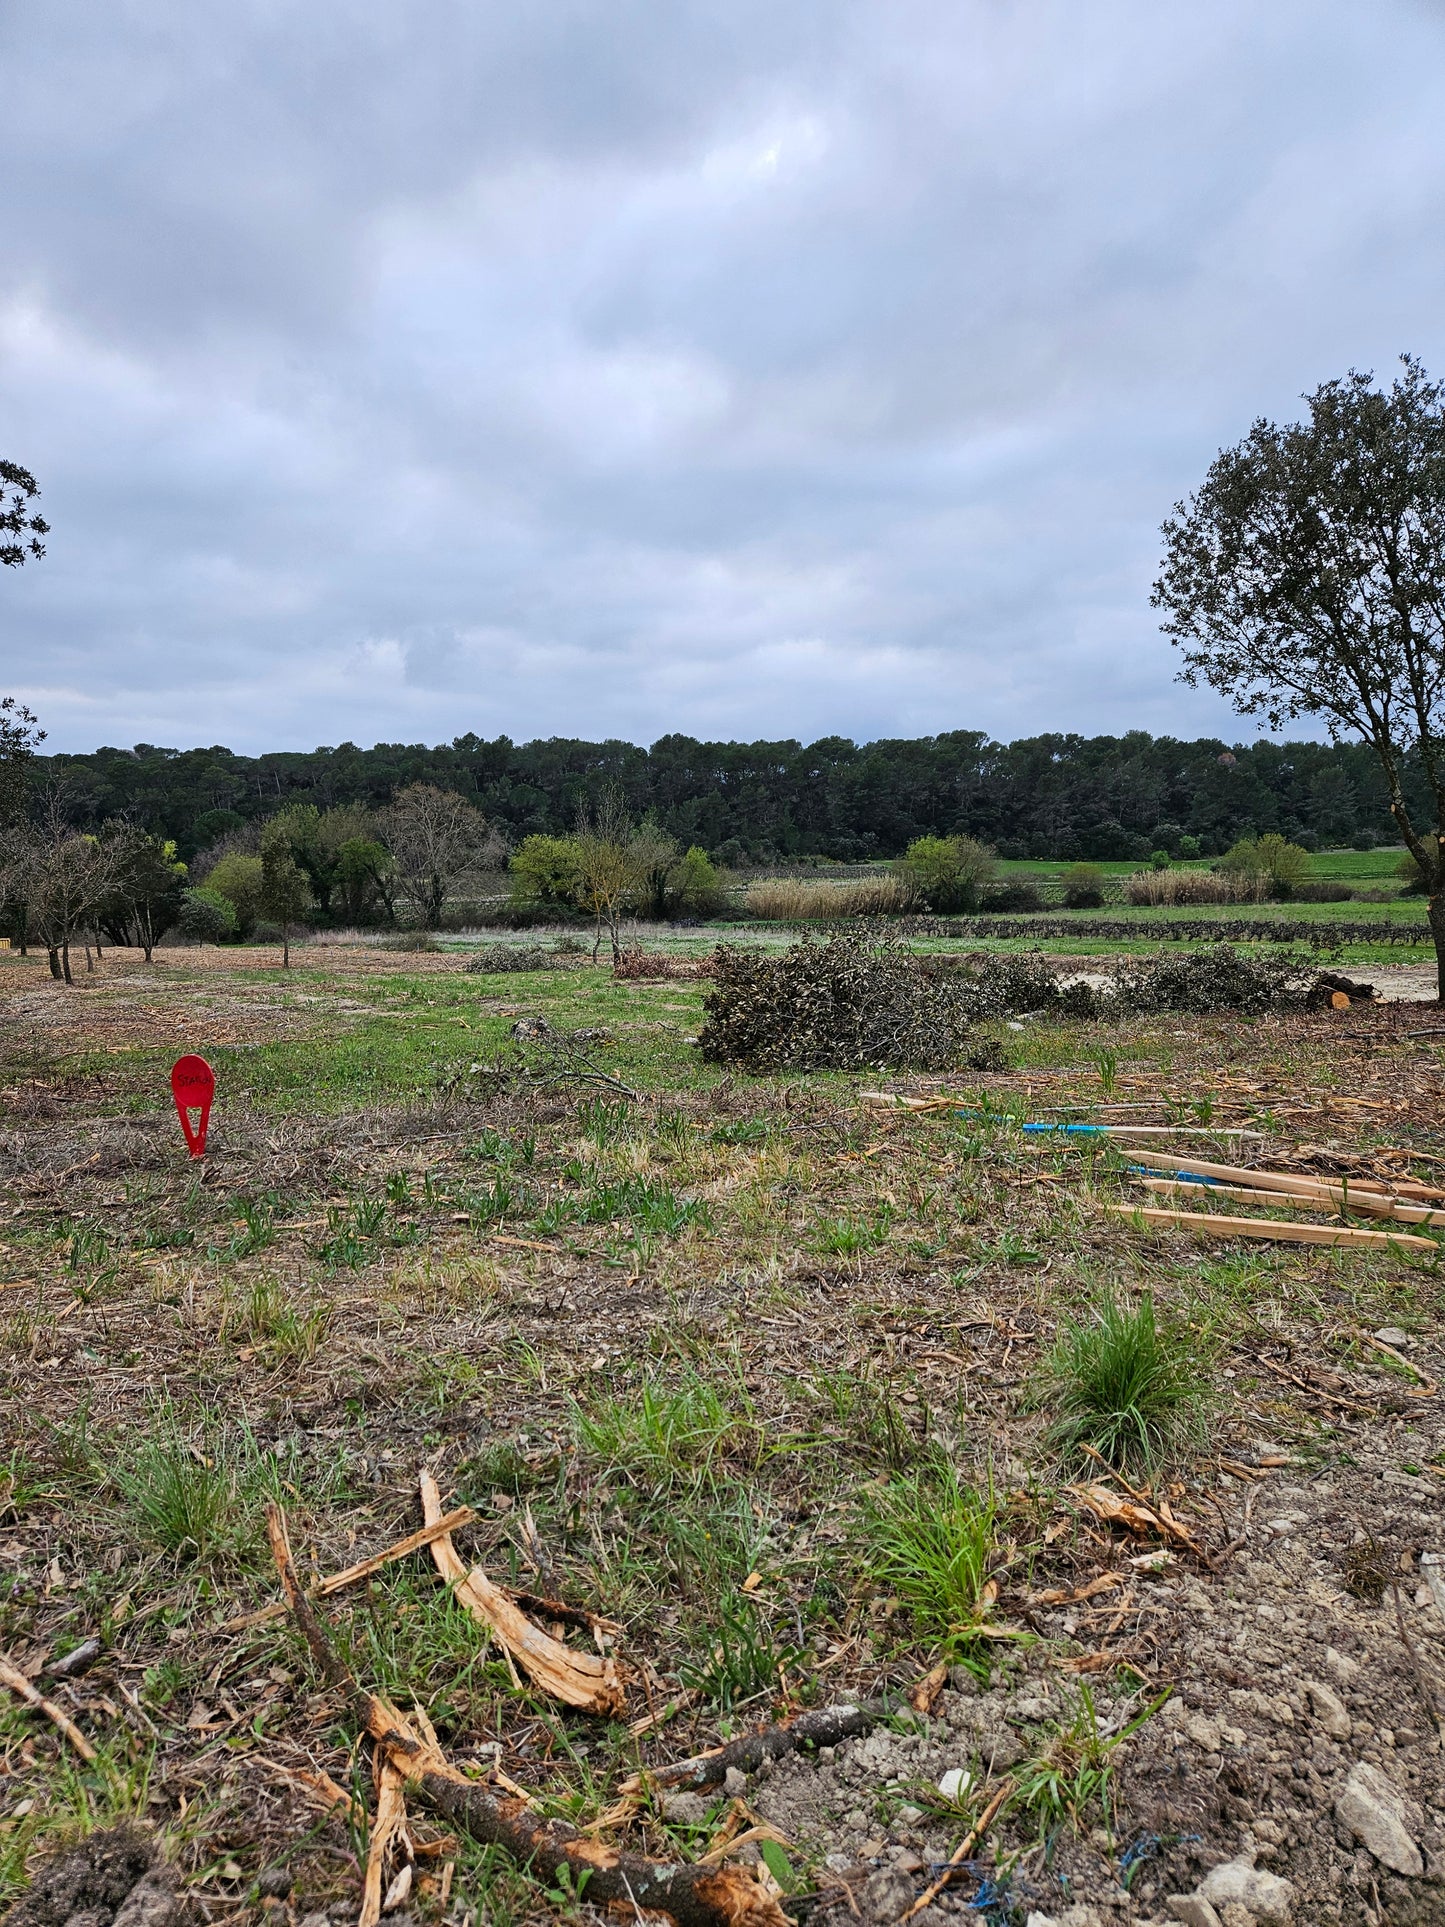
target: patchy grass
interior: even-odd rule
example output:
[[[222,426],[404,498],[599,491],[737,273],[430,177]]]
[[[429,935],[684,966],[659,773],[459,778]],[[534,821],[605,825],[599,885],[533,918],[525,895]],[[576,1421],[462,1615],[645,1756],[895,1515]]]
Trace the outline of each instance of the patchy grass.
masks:
[[[304,1571],[342,1568],[416,1525],[419,1464],[480,1516],[456,1542],[502,1584],[605,1614],[634,1677],[625,1720],[590,1722],[517,1685],[422,1554],[325,1603],[339,1643],[366,1682],[426,1711],[459,1764],[501,1763],[547,1810],[593,1825],[628,1772],[705,1749],[750,1724],[844,1698],[894,1705],[944,1655],[972,1669],[944,1703],[956,1719],[974,1681],[1006,1707],[1085,1665],[1091,1700],[1023,1719],[1019,1792],[989,1851],[1035,1881],[1097,1828],[1149,1827],[1173,1781],[1130,1791],[1139,1677],[1185,1678],[1195,1658],[1174,1617],[1191,1589],[1232,1583],[1181,1557],[1172,1573],[1128,1564],[1149,1550],[1088,1523],[1058,1483],[1060,1453],[1090,1444],[1129,1478],[1166,1463],[1171,1501],[1217,1553],[1242,1526],[1240,1496],[1214,1459],[1273,1457],[1299,1483],[1387,1470],[1418,1482],[1441,1457],[1430,1408],[1391,1361],[1339,1332],[1403,1325],[1426,1367],[1438,1332],[1436,1275],[1391,1256],[1142,1237],[1099,1207],[1128,1193],[1127,1160],[1091,1142],[1024,1135],[1022,1121],[1143,1119],[1205,1133],[1176,1141],[1230,1161],[1246,1128],[1271,1158],[1404,1146],[1437,1157],[1443,1059],[1406,1014],[1031,1022],[1007,1037],[1010,1067],[898,1082],[949,1092],[948,1112],[882,1117],[859,1100],[880,1074],[729,1078],[697,1058],[698,985],[616,982],[597,969],[473,975],[445,953],[309,956],[287,980],[244,959],[107,967],[82,993],[56,993],[17,959],[0,960],[0,995],[41,992],[45,1027],[17,1010],[0,1099],[9,1216],[0,1219],[0,1646],[34,1672],[94,1632],[105,1650],[65,1701],[103,1753],[92,1770],[17,1703],[0,1704],[0,1891],[17,1891],[36,1855],[119,1812],[142,1812],[167,1835],[193,1897],[218,1920],[241,1917],[262,1867],[288,1867],[298,1908],[355,1906],[358,1832],[303,1810],[268,1777],[274,1765],[320,1765],[369,1802],[369,1767],[283,1621],[225,1629],[275,1596],[260,1525],[268,1498],[284,1504]],[[452,1073],[503,1051],[520,1016],[604,1032],[596,1054],[638,1097],[574,1085],[464,1088]],[[448,1906],[521,1924],[576,1906],[463,1842]],[[186,1163],[164,1085],[171,1055],[201,1043],[219,1071],[212,1155],[201,1173]],[[839,1830],[850,1806],[891,1816],[899,1793],[876,1785],[808,1821],[787,1859],[802,1888],[864,1837]],[[685,1826],[650,1806],[603,1836],[645,1851],[704,1851],[720,1818]],[[1367,1575],[1338,1506],[1317,1531],[1344,1585]],[[949,1838],[919,1835],[919,1858],[946,1857],[994,1782],[981,1772]],[[422,1857],[415,1906],[427,1923],[442,1916],[437,1864]],[[1214,1395],[1206,1455],[1190,1430],[1205,1363]],[[1234,1836],[1213,1812],[1181,1826],[1226,1852]],[[1136,1577],[1079,1600],[1100,1574]]]

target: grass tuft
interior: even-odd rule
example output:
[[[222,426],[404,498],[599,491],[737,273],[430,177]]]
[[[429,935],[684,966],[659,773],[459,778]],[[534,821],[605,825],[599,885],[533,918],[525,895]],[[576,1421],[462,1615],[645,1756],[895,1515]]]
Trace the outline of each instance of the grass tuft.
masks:
[[[995,1553],[998,1506],[991,1488],[979,1489],[963,1484],[951,1465],[922,1468],[868,1496],[866,1504],[866,1533],[863,1558],[871,1578],[906,1602],[920,1626],[931,1632],[965,1637],[977,1629],[987,1611],[989,1568]]]
[[[1060,1337],[1048,1362],[1061,1412],[1050,1432],[1051,1443],[1072,1457],[1086,1456],[1085,1446],[1116,1467],[1157,1465],[1198,1432],[1203,1403],[1201,1384],[1203,1360],[1187,1329],[1159,1320],[1152,1294],[1147,1292],[1132,1306],[1109,1295],[1097,1302],[1093,1322],[1068,1328]]]

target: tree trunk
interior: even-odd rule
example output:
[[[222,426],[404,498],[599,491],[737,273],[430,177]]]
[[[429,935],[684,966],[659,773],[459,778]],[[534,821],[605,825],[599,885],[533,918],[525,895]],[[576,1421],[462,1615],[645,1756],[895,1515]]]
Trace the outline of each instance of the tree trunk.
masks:
[[[283,923],[283,969],[289,969],[289,923]]]
[[[49,966],[52,977],[58,981],[63,980],[63,972],[61,966],[59,948],[54,946],[47,946]]]
[[[61,944],[61,956],[64,982],[73,986],[74,980],[71,965],[69,944],[68,939]]]
[[[1445,887],[1430,896],[1428,900],[1428,915],[1432,938],[1435,946],[1437,963],[1437,1001],[1445,1005]]]

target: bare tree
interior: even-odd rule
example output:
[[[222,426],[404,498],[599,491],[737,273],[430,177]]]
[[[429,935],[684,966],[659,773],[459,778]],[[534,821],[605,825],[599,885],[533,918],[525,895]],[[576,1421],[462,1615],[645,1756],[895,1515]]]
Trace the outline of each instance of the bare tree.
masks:
[[[624,910],[644,879],[643,862],[634,847],[634,832],[621,791],[612,786],[604,792],[594,810],[580,809],[573,841],[577,862],[575,894],[579,906],[595,917],[593,961],[597,961],[603,927],[608,931],[615,966],[621,954],[620,927]]]
[[[27,832],[16,835],[17,886],[23,893],[29,919],[47,950],[52,976],[72,985],[71,944],[79,938],[84,939],[114,883],[118,857],[96,837],[79,834],[66,821],[61,793],[55,786],[45,795],[38,822]]]
[[[414,784],[399,792],[381,818],[382,831],[406,895],[418,907],[426,929],[439,928],[444,908],[459,878],[483,864],[490,846],[485,818],[459,794],[427,784]]]

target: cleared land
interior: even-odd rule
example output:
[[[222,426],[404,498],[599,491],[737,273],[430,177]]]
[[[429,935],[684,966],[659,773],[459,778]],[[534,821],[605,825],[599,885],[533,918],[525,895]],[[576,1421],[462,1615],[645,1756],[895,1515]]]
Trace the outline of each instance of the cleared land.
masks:
[[[263,952],[162,952],[154,969],[114,959],[68,993],[33,959],[0,962],[6,1215],[0,1233],[0,1648],[95,1749],[88,1764],[44,1715],[0,1690],[0,1881],[14,1894],[45,1850],[129,1812],[161,1827],[203,1919],[355,1917],[375,1791],[355,1724],[284,1618],[236,1624],[279,1597],[262,1521],[268,1499],[284,1506],[303,1578],[343,1569],[420,1526],[419,1468],[478,1517],[454,1541],[501,1585],[605,1616],[615,1635],[533,1608],[551,1633],[626,1669],[626,1705],[596,1718],[521,1682],[420,1551],[326,1601],[326,1618],[359,1680],[430,1723],[448,1759],[635,1853],[692,1862],[733,1834],[813,1919],[895,1919],[992,1807],[985,1838],[933,1906],[956,1919],[1156,1919],[1251,1838],[1260,1870],[1290,1880],[1296,1921],[1437,1922],[1445,1909],[1445,1627],[1423,1556],[1445,1548],[1445,1353],[1435,1252],[1251,1244],[1144,1229],[1104,1207],[1147,1200],[1116,1148],[1022,1133],[1022,1120],[1125,1121],[1196,1157],[1385,1181],[1445,1178],[1441,1043],[1408,1003],[1308,1016],[992,1026],[1009,1067],[950,1079],[730,1076],[696,1058],[704,984],[619,982],[593,968],[469,975],[460,954],[312,946],[287,976]],[[1108,1294],[1155,1297],[1168,1358],[1188,1379],[1163,1458],[1110,1475],[1069,1433],[1083,1379],[1065,1354]],[[493,1920],[589,1915],[588,1893],[533,1877],[413,1803],[412,1911]],[[841,1701],[880,1709],[871,1732],[692,1793],[621,1802],[627,1778],[797,1711]],[[475,1066],[547,1053],[511,1035],[533,1018],[594,1037],[591,1057],[625,1087],[492,1080]],[[215,1065],[220,1093],[205,1170],[188,1167],[165,1085],[171,1059],[198,1049]],[[1339,1802],[1363,1765],[1381,1774],[1420,1871],[1367,1851]],[[861,1090],[951,1092],[958,1106],[905,1117],[870,1109]],[[69,1678],[46,1670],[91,1636],[100,1656]],[[326,1812],[322,1772],[356,1803]]]

